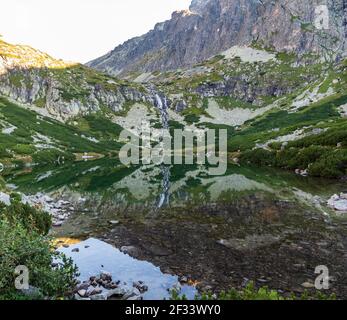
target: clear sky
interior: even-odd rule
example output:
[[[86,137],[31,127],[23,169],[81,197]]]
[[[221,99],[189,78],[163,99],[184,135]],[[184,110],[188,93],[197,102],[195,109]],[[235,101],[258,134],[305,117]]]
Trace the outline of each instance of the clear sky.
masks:
[[[116,46],[131,38],[145,33],[154,27],[155,23],[169,19],[173,11],[188,8],[191,0],[0,0],[1,15],[0,20],[0,33],[6,41],[18,44],[26,44],[45,52],[57,58],[71,61],[86,62],[105,54]]]

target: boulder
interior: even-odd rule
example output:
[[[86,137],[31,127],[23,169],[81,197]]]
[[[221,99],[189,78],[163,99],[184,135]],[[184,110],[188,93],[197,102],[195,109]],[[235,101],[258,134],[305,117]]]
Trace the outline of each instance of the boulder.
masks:
[[[120,251],[126,254],[131,254],[133,255],[137,253],[137,248],[133,246],[122,246],[120,249]]]
[[[121,288],[117,288],[115,289],[109,290],[107,293],[107,298],[120,298],[122,297],[127,293],[125,289]]]
[[[82,289],[77,292],[80,297],[86,297],[87,295],[87,290],[83,289]]]
[[[108,296],[107,298],[107,293],[103,292],[103,293],[92,295],[90,297],[91,300],[107,300]]]
[[[346,211],[347,213],[347,200],[339,200],[335,202],[334,206],[335,210],[340,211]]]
[[[112,274],[109,272],[105,271],[101,271],[100,275],[100,279],[104,281],[112,281]]]

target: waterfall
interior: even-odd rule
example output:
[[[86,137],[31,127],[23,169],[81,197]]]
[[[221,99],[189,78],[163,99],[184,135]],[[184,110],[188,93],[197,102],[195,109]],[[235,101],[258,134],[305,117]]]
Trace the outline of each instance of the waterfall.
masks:
[[[170,175],[171,177],[170,171],[170,167],[168,166],[162,166],[161,169],[163,177],[162,186],[162,191],[159,197],[156,208],[157,207],[159,209],[164,206],[166,206],[169,204],[170,196]]]
[[[161,98],[159,94],[156,93],[155,95],[156,105],[160,112],[161,117],[162,125],[164,129],[168,129],[169,127],[169,120],[168,109],[168,105],[166,97]]]

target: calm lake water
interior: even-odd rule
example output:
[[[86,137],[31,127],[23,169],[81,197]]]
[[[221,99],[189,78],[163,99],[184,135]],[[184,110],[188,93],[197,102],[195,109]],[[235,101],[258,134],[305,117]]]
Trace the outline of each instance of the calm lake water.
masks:
[[[300,293],[305,289],[302,284],[306,282],[313,282],[316,276],[314,270],[316,265],[327,265],[335,279],[330,291],[342,296],[346,296],[346,218],[342,215],[338,215],[326,206],[326,202],[332,195],[347,190],[346,182],[302,177],[286,172],[269,169],[229,166],[225,176],[209,176],[205,167],[193,166],[159,166],[125,167],[114,159],[101,159],[96,161],[80,162],[58,167],[37,167],[24,170],[13,171],[6,177],[9,184],[25,194],[47,193],[55,199],[69,200],[74,209],[63,226],[52,230],[53,236],[74,238],[90,241],[101,247],[99,254],[88,252],[72,255],[82,271],[82,278],[96,272],[104,257],[113,273],[126,281],[145,280],[151,283],[147,298],[167,298],[167,289],[178,281],[177,276],[184,276],[200,290],[218,290],[244,286],[250,279],[258,285],[266,285],[284,292],[292,291]],[[118,250],[124,246],[132,249],[126,255]],[[195,293],[187,289],[186,294],[191,298]],[[127,276],[125,269],[133,270]]]

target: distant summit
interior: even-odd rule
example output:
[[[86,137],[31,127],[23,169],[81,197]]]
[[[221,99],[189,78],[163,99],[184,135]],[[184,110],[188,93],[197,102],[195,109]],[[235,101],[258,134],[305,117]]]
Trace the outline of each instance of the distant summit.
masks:
[[[347,0],[276,0],[193,0],[188,10],[175,12],[170,20],[157,24],[154,29],[142,36],[129,40],[102,57],[88,63],[88,66],[116,75],[125,76],[132,73],[152,72],[157,70],[164,71],[190,66],[205,60],[235,45],[251,45],[270,48],[277,51],[295,52],[300,55],[308,52],[319,53],[323,57],[331,60],[346,55],[347,19]],[[327,15],[317,16],[317,8],[326,8]],[[323,28],[317,28],[317,21],[322,23]]]
[[[190,11],[197,13],[203,12],[203,10],[208,2],[212,1],[210,0],[193,0],[189,8]]]

